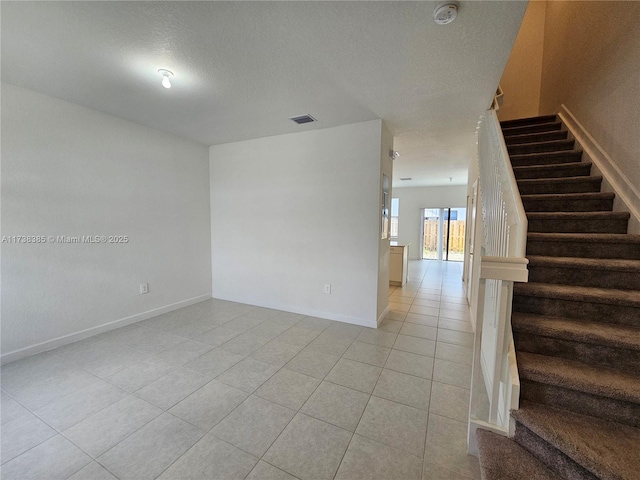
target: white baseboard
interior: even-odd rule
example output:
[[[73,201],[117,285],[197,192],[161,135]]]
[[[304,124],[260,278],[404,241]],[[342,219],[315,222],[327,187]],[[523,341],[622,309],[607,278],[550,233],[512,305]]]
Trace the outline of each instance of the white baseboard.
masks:
[[[213,298],[241,303],[254,306],[278,310],[299,314],[306,316],[311,316],[320,318],[372,328],[377,328],[376,318],[370,320],[351,316],[307,308],[276,303],[255,301],[256,299],[231,296],[217,296],[214,294]]]
[[[594,173],[604,176],[602,190],[616,193],[616,198],[614,202],[614,211],[627,211],[631,214],[628,231],[630,233],[640,234],[640,192],[624,174],[611,158],[563,103],[558,115],[581,147],[587,160],[592,162]]]
[[[0,364],[5,364],[25,357],[43,352],[108,331],[125,326],[156,316],[206,300],[211,299],[211,294],[206,294],[147,311],[110,322],[94,327],[60,337],[6,353],[1,355],[0,360]]]
[[[390,309],[390,307],[388,303],[386,307],[384,310],[377,320],[377,327],[379,327],[379,326],[385,318],[388,313],[389,313]]]

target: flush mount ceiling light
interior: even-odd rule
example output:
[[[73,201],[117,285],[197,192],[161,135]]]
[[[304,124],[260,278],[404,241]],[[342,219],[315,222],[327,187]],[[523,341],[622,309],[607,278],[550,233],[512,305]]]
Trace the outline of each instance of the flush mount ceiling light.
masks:
[[[158,71],[162,76],[162,86],[167,89],[171,88],[171,84],[170,79],[173,75],[174,74],[170,71],[166,69],[159,69]]]
[[[433,16],[436,24],[441,25],[446,25],[451,23],[456,19],[458,8],[458,4],[448,2],[440,4],[435,8]]]

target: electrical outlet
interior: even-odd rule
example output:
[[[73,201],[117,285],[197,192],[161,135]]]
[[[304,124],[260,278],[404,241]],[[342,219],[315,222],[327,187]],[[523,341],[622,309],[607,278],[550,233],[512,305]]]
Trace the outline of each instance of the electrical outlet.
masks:
[[[325,284],[324,287],[324,293],[329,294],[331,294],[331,284]]]
[[[144,284],[140,284],[140,294],[145,294],[149,292],[149,287],[148,283],[142,283]]]

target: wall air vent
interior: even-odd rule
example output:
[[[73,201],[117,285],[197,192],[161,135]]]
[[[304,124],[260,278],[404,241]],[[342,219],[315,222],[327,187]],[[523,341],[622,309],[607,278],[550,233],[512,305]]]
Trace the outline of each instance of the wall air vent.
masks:
[[[412,177],[404,177],[399,179],[402,181],[405,181],[412,180]]]
[[[303,115],[292,117],[289,119],[291,120],[298,124],[303,124],[315,122],[317,121],[315,118],[308,114],[304,115]]]

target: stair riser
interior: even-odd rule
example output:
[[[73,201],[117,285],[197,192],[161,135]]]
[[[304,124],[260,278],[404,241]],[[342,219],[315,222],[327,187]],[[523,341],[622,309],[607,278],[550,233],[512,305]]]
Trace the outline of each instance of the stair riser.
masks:
[[[517,135],[522,135],[526,134],[556,131],[560,130],[563,125],[559,122],[554,123],[545,123],[530,125],[521,126],[519,127],[503,128],[503,135],[506,137]]]
[[[529,264],[529,282],[558,284],[582,286],[587,287],[622,289],[635,290],[640,290],[640,273],[636,271],[607,270],[599,268],[569,268],[557,266],[540,266]]]
[[[513,311],[527,313],[582,319],[600,319],[604,322],[610,323],[630,325],[640,327],[640,308],[628,306],[614,305],[561,299],[541,297],[535,297],[520,295],[514,295],[513,300]]]
[[[511,156],[510,159],[513,167],[544,165],[579,162],[582,156],[582,152],[571,152],[569,151],[558,154],[541,154],[526,156]]]
[[[565,141],[559,141],[546,143],[546,142],[541,143],[507,146],[508,153],[511,155],[516,155],[532,153],[552,152],[572,149],[574,145],[574,141],[570,140]]]
[[[590,364],[595,364],[633,373],[637,372],[640,361],[640,352],[638,351],[581,342],[559,338],[541,336],[529,333],[514,331],[514,340],[517,352],[526,352],[575,360]]]
[[[587,163],[573,166],[551,167],[538,166],[534,168],[518,167],[514,168],[514,175],[517,180],[528,179],[555,178],[586,176],[590,176],[591,164]]]
[[[623,219],[613,218],[609,219],[605,218],[594,219],[587,221],[583,219],[564,219],[552,218],[548,219],[534,218],[528,217],[528,232],[551,233],[613,233],[622,234],[627,232],[628,219]]]
[[[599,479],[572,460],[565,454],[521,424],[516,421],[516,429],[514,439],[516,442],[528,450],[537,458],[549,468],[560,475],[562,479],[571,480],[599,480]]]
[[[611,211],[613,207],[613,199],[592,199],[576,200],[554,199],[547,199],[543,200],[522,198],[523,204],[526,212],[578,212],[601,211]]]
[[[547,123],[554,122],[556,121],[556,115],[545,115],[543,116],[533,117],[502,121],[500,122],[501,128],[505,129],[515,127],[524,126],[528,126]]]
[[[563,131],[557,130],[559,131],[530,133],[521,135],[513,136],[505,136],[505,142],[508,146],[521,144],[528,143],[532,143],[567,139],[567,131]]]
[[[636,427],[640,426],[640,405],[599,396],[546,384],[530,381],[521,377],[521,399],[564,409],[580,414],[588,415],[607,420]]]
[[[604,244],[588,242],[579,242],[575,243],[567,242],[543,241],[528,240],[527,245],[527,255],[551,256],[560,257],[606,258],[610,258],[636,260],[640,260],[640,244],[618,243],[619,244],[611,243]]]
[[[525,181],[518,182],[518,187],[521,195],[538,194],[558,194],[581,193],[591,193],[600,191],[601,179],[591,180],[584,179],[584,181],[576,182],[553,182],[545,183],[541,182],[529,183]]]

